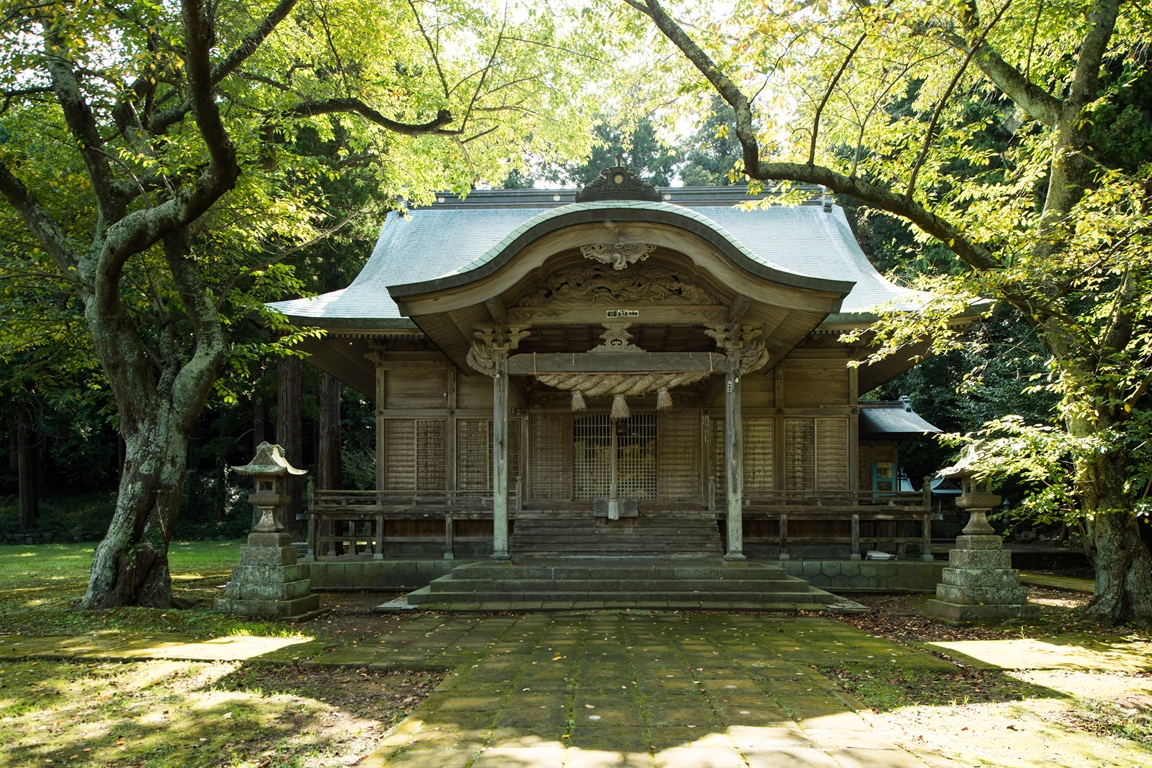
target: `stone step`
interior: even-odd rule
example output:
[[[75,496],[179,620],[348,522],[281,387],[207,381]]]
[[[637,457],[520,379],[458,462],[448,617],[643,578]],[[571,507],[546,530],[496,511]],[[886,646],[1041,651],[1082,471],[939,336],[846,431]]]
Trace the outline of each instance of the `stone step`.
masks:
[[[667,611],[692,610],[708,610],[730,612],[748,611],[762,613],[796,614],[802,612],[858,613],[862,610],[842,606],[803,602],[790,603],[782,602],[685,600],[657,601],[646,600],[630,602],[615,600],[553,600],[535,601],[509,600],[478,603],[452,602],[438,602],[415,605],[404,604],[404,608],[431,612],[484,613],[517,611],[539,613],[594,610]],[[381,605],[375,611],[382,613],[393,612]]]
[[[551,590],[512,593],[482,592],[433,591],[426,587],[407,594],[407,601],[414,606],[429,603],[485,603],[519,601],[523,602],[568,601],[609,601],[630,604],[637,604],[645,602],[662,603],[677,601],[696,604],[704,602],[752,602],[801,603],[827,605],[836,602],[835,596],[809,589],[789,591],[784,590],[768,592],[757,595],[739,591],[713,590],[705,592],[695,592],[676,590],[641,592],[568,591],[561,594]]]
[[[714,557],[722,555],[723,551],[719,528],[712,513],[697,511],[664,511],[646,512],[636,517],[613,521],[593,517],[588,511],[542,511],[518,512],[510,538],[510,550],[518,555],[551,556],[556,558],[598,556],[694,556]]]
[[[672,589],[677,591],[704,592],[720,588],[726,591],[761,593],[801,585],[807,588],[807,583],[800,580],[763,581],[759,580],[624,580],[612,578],[579,580],[523,579],[492,580],[474,579],[457,579],[446,577],[432,582],[429,586],[433,592],[456,591],[480,591],[503,592],[553,590],[557,592],[582,591],[611,592],[653,592]]]
[[[499,580],[518,579],[579,580],[603,578],[609,573],[612,578],[617,580],[636,579],[665,580],[706,579],[720,581],[731,579],[748,580],[796,580],[787,575],[783,567],[774,563],[730,565],[672,565],[665,563],[654,565],[626,565],[615,561],[608,563],[594,561],[588,564],[517,564],[477,563],[459,567],[443,578],[464,579],[495,579]]]
[[[514,553],[536,557],[550,557],[556,560],[601,558],[607,556],[637,559],[645,559],[655,555],[665,556],[671,559],[685,560],[700,559],[714,559],[724,554],[719,547],[700,548],[696,550],[673,547],[664,548],[654,547],[613,546],[595,547],[590,545],[581,547],[573,545],[562,550],[558,550],[550,547],[514,548]]]

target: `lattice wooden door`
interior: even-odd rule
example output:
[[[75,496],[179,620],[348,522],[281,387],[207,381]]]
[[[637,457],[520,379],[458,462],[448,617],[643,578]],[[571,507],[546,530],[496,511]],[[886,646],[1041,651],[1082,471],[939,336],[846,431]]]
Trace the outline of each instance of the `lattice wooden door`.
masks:
[[[589,500],[608,496],[611,476],[611,449],[614,427],[607,413],[575,416],[573,434],[574,498],[578,500]],[[656,446],[656,414],[634,414],[627,420],[625,429],[616,438],[618,498],[654,499],[657,495]]]

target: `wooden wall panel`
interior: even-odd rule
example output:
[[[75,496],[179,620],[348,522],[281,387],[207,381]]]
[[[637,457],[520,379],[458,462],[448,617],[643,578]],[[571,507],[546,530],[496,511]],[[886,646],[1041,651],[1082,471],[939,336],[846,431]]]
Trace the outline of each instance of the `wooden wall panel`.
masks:
[[[470,375],[458,375],[457,380],[457,407],[463,409],[486,409],[490,411],[493,405],[493,380],[489,377],[474,372]]]
[[[464,419],[456,421],[457,433],[457,488],[461,491],[490,491],[492,486],[491,481],[492,462],[491,457],[491,420]]]
[[[842,360],[828,360],[828,367],[802,366],[783,366],[784,388],[784,407],[814,407],[828,405],[847,405],[850,401],[848,370]]]
[[[759,371],[741,378],[741,399],[743,408],[775,408],[775,382],[773,374],[764,375]],[[723,394],[720,403],[722,407]]]
[[[816,466],[815,479],[817,491],[840,492],[848,490],[848,419],[838,418],[815,418],[815,446]]]
[[[446,441],[446,420],[442,419],[416,421],[416,464],[417,490],[445,490],[447,475],[446,464],[447,460]]]
[[[865,443],[861,443],[858,449],[858,490],[871,490],[871,469],[873,458],[873,453],[871,445]]]
[[[724,496],[726,492],[725,431],[725,418],[711,417],[710,422],[709,448],[710,462],[710,475],[717,497]]]
[[[529,440],[531,455],[529,470],[531,474],[531,498],[535,500],[570,500],[572,496],[572,483],[573,421],[570,413],[530,413],[529,418]]]
[[[743,488],[746,493],[767,492],[775,489],[774,434],[775,418],[743,418]]]
[[[492,488],[492,419],[458,419],[456,423],[457,435],[457,488],[461,491],[491,492]],[[520,475],[520,449],[521,419],[509,417],[508,436],[508,472],[510,492],[515,488],[515,484]]]
[[[445,365],[425,370],[413,371],[388,371],[387,376],[386,408],[391,409],[418,408],[447,408],[448,371]],[[488,407],[491,407],[491,396],[489,392]]]
[[[784,461],[784,489],[791,491],[805,491],[813,489],[815,480],[814,429],[813,419],[797,418],[785,418],[784,423],[785,450]]]
[[[386,491],[410,491],[416,489],[416,470],[415,459],[416,443],[415,422],[411,420],[385,420],[385,467]]]
[[[399,491],[426,490],[445,490],[447,486],[447,423],[446,419],[386,419],[385,423],[385,466],[386,490]]]
[[[660,500],[695,501],[701,500],[700,477],[701,445],[700,430],[700,411],[693,409],[675,409],[659,412],[657,426],[657,488]]]
[[[516,417],[508,417],[508,450],[507,455],[509,491],[511,494],[515,489],[517,479],[521,477],[521,448],[522,418]]]

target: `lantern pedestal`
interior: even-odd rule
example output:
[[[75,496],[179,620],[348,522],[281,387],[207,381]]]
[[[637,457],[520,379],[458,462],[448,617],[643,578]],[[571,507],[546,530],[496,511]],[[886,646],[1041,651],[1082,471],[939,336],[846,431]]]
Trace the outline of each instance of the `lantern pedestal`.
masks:
[[[286,533],[252,532],[248,538],[248,546],[240,548],[240,563],[232,569],[232,577],[225,587],[225,597],[217,600],[215,606],[216,611],[244,616],[278,618],[303,618],[319,610],[319,595],[311,594],[308,564],[297,564],[297,551],[291,544],[291,536]]]
[[[219,612],[252,617],[278,618],[297,621],[313,617],[319,613],[319,596],[311,594],[308,564],[297,564],[297,551],[292,545],[290,536],[279,523],[278,510],[289,502],[283,481],[286,476],[304,474],[288,465],[277,446],[261,443],[257,455],[249,465],[233,468],[240,474],[254,478],[256,490],[248,498],[260,514],[259,521],[249,535],[247,546],[241,547],[239,565],[232,569],[232,579],[225,585],[225,596],[217,600],[214,607]]]
[[[963,468],[957,474],[963,478],[963,492],[956,505],[970,511],[970,519],[949,555],[949,566],[942,571],[943,583],[937,585],[936,599],[927,601],[927,613],[947,621],[959,622],[997,620],[1009,618],[1039,618],[1039,605],[1028,605],[1026,589],[1019,583],[1019,571],[1011,567],[1011,552],[1003,548],[1003,541],[987,521],[986,513],[1000,503],[1000,497],[991,493],[986,483],[976,482]]]

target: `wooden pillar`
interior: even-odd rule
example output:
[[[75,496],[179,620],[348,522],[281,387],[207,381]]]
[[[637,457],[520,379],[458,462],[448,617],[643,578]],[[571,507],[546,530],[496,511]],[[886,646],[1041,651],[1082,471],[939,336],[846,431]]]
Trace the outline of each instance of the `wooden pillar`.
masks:
[[[341,490],[342,483],[341,383],[337,379],[326,372],[322,372],[319,381],[319,448],[317,460],[317,482],[319,490]]]
[[[788,540],[787,528],[788,516],[785,512],[779,515],[778,526],[780,550],[779,560],[789,560],[789,555],[787,554]]]
[[[858,367],[848,367],[849,383],[849,403],[852,407],[848,419],[848,496],[854,504],[858,503],[859,497],[859,402]]]
[[[729,354],[725,390],[725,447],[727,512],[726,516],[727,544],[726,560],[744,560],[742,530],[742,414],[739,367],[739,352]]]
[[[38,471],[37,467],[39,455],[37,442],[38,436],[35,411],[29,406],[17,403],[16,407],[17,423],[17,466],[20,526],[22,531],[32,531],[38,527],[39,496]]]
[[[508,406],[509,390],[508,355],[528,333],[526,326],[498,324],[476,326],[475,335],[481,342],[474,342],[467,358],[470,366],[493,379],[492,479],[493,497],[493,560],[509,560],[508,541],[509,528],[508,513]]]
[[[922,517],[922,545],[921,560],[925,562],[933,562],[934,560],[931,549],[931,513],[929,512]]]
[[[375,545],[373,555],[374,560],[384,560],[384,542],[386,521],[382,514],[377,514],[374,521],[375,529]]]
[[[444,518],[445,524],[445,549],[443,559],[448,560],[454,560],[454,521],[451,513],[446,513]]]
[[[495,352],[494,356],[497,366],[493,380],[493,448],[492,452],[493,466],[493,551],[492,558],[496,560],[510,560],[508,549],[508,464],[507,459],[508,401],[509,379],[507,371],[507,352]]]
[[[386,411],[387,375],[382,364],[377,363],[375,378],[375,394],[376,406],[375,411],[376,433],[376,464],[375,468],[376,478],[375,486],[377,493],[377,503],[383,503],[382,495],[386,488],[386,474],[385,470],[386,448],[386,423],[384,417]]]
[[[851,551],[850,560],[857,561],[861,560],[860,527],[860,514],[854,513],[851,518]]]
[[[284,458],[293,466],[303,465],[302,446],[302,400],[300,359],[293,356],[281,358],[278,364],[278,384],[276,440],[284,451]],[[302,510],[302,484],[298,478],[286,478],[286,489],[291,498],[289,504],[282,508],[282,523],[287,531],[295,536],[300,532],[300,525],[296,517]]]
[[[446,396],[447,411],[445,443],[446,487],[449,504],[455,503],[457,499],[458,482],[457,477],[458,466],[457,451],[457,423],[455,413],[457,409],[457,369],[452,363],[448,363],[448,390]]]

